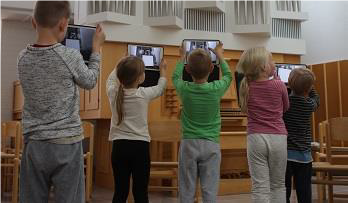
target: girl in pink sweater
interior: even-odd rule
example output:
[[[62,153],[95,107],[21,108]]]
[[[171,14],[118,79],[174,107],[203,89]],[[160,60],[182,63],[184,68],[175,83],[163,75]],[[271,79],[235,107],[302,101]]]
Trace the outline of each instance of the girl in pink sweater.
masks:
[[[285,202],[286,191],[285,186],[285,177],[287,158],[287,131],[283,119],[283,114],[289,107],[289,103],[287,89],[284,83],[275,77],[275,66],[272,60],[272,55],[263,47],[252,48],[244,52],[237,66],[237,70],[243,73],[244,77],[240,86],[240,103],[242,111],[246,113],[248,117],[247,134],[247,150],[249,169],[252,181],[252,202],[263,203],[274,203]]]

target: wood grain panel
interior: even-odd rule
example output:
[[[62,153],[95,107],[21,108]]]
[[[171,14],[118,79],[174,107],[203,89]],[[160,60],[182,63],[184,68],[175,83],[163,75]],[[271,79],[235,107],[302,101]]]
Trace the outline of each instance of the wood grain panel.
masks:
[[[301,55],[284,55],[283,60],[284,58],[284,63],[288,63],[297,64],[301,63],[300,56]]]
[[[341,98],[342,112],[342,116],[347,117],[348,117],[348,60],[343,60],[345,61],[340,61],[340,73],[341,79],[340,77],[341,87]]]
[[[128,49],[128,44],[124,43],[114,42],[108,42],[103,45],[102,50],[102,54],[101,71],[100,78],[99,95],[100,99],[101,117],[104,118],[111,118],[111,112],[109,102],[106,91],[106,82],[110,74],[114,69],[119,61],[122,57],[126,56]]]
[[[328,119],[341,116],[340,115],[339,99],[339,95],[338,72],[338,62],[331,62],[333,63],[329,63],[325,64],[326,68],[325,67],[326,75],[326,85],[327,91],[326,90],[327,97],[326,95],[327,101],[327,111]]]
[[[85,109],[85,90],[83,88],[79,88],[80,102],[80,111],[84,111]]]
[[[313,134],[314,140],[317,141],[318,141],[318,124],[323,121],[326,120],[326,109],[325,90],[325,81],[324,76],[325,72],[324,65],[322,64],[316,64],[318,65],[313,65],[311,66],[312,70],[316,77],[316,80],[314,86],[320,97],[320,105],[316,112],[314,114],[314,123],[315,131],[314,129],[315,134]]]

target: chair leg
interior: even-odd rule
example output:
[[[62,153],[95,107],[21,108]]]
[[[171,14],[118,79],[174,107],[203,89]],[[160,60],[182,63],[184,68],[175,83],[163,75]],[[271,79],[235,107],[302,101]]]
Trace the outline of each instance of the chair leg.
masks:
[[[323,203],[324,199],[325,185],[318,184],[317,187],[318,203]],[[321,172],[317,172],[316,175],[316,179],[318,180],[322,180],[323,178],[323,174]]]
[[[90,183],[89,188],[89,197],[92,201],[93,186],[93,156],[91,153],[90,158],[90,162],[89,162],[91,167],[90,168],[89,174],[90,180],[89,185]]]
[[[171,143],[172,147],[171,153],[172,160],[173,162],[177,162],[178,160],[178,142],[173,142]],[[172,179],[171,182],[171,186],[176,187],[178,187],[178,180],[176,179]],[[172,191],[172,195],[176,197],[177,195],[178,197],[178,192],[176,191]],[[177,169],[172,169],[174,170],[177,175],[178,173]]]
[[[91,154],[88,153],[86,157],[86,187],[85,185],[86,191],[86,201],[89,202],[91,201],[92,193],[91,195],[92,191],[91,189],[92,179],[92,158]]]
[[[328,185],[328,203],[333,203],[333,185],[329,184],[331,185]],[[332,176],[329,172],[328,175],[328,180],[332,181]]]
[[[19,159],[15,158],[14,161],[13,177],[12,192],[12,203],[17,203],[18,201],[18,186],[19,170]]]

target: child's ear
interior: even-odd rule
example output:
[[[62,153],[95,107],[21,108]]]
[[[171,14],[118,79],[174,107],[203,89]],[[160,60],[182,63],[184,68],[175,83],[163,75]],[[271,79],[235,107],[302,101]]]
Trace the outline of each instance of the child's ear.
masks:
[[[36,30],[37,26],[35,19],[34,20],[33,16],[31,20],[33,28]]]
[[[59,31],[61,32],[65,32],[66,29],[68,25],[69,19],[65,18],[62,18],[59,23]]]
[[[210,73],[213,72],[214,66],[211,62],[210,65]]]
[[[190,74],[191,74],[191,71],[189,65],[186,65],[185,68],[186,72]]]

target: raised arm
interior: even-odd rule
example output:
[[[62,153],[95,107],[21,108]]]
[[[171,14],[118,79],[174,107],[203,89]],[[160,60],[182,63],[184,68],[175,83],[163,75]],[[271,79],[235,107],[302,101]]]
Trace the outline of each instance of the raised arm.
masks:
[[[156,98],[162,95],[166,87],[167,82],[166,75],[167,64],[165,60],[164,59],[161,61],[160,68],[160,77],[157,85],[152,87],[148,87],[143,89],[144,95],[148,100],[151,100]]]
[[[111,96],[111,94],[118,90],[119,84],[120,84],[118,79],[116,75],[117,69],[116,71],[116,67],[110,74],[107,80],[106,85],[107,95],[110,96]]]
[[[308,96],[307,101],[311,104],[312,108],[313,113],[315,111],[316,111],[320,104],[320,99],[319,95],[314,88],[312,88],[309,94],[309,98]]]
[[[216,47],[215,49],[211,49],[218,58],[220,62],[220,67],[222,74],[222,78],[219,80],[214,82],[214,87],[218,89],[220,92],[220,96],[223,96],[229,87],[231,83],[232,79],[232,74],[229,67],[227,63],[224,59],[223,50],[223,44],[221,43],[219,43]]]
[[[100,61],[100,48],[103,43],[105,39],[105,35],[101,26],[97,25],[96,31],[94,37],[93,36],[92,53],[87,67],[85,64],[82,56],[77,50],[73,50],[66,59],[67,66],[72,73],[75,81],[80,87],[87,89],[92,89],[96,85],[97,79],[99,75]]]
[[[184,66],[184,62],[185,52],[182,44],[179,49],[180,56],[180,60],[177,62],[176,67],[173,73],[172,77],[172,81],[175,88],[178,94],[180,93],[182,88],[184,84],[184,80],[183,82],[182,77]]]

